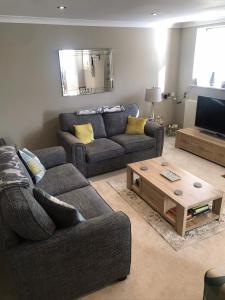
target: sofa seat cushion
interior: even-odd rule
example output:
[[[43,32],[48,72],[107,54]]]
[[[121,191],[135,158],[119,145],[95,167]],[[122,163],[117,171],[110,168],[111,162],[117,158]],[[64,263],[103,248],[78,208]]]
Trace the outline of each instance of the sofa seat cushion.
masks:
[[[86,145],[86,158],[88,162],[96,162],[109,159],[120,156],[124,154],[124,149],[118,144],[111,140],[104,138],[100,138],[102,139],[97,139],[95,140],[91,143]]]
[[[71,191],[71,190],[75,189],[89,185],[89,183],[85,178],[72,164],[68,163],[69,164],[64,164],[47,170],[45,175],[42,180],[38,183],[35,186],[42,189],[51,195],[54,196]]]
[[[124,147],[125,151],[125,153],[129,153],[133,152],[140,151],[152,148],[154,148],[156,142],[154,138],[144,135],[134,135],[126,134],[122,134],[120,135],[119,135],[111,137],[112,140]]]
[[[113,211],[108,205],[99,195],[91,185],[85,187],[63,194],[58,196],[57,198],[67,203],[72,205],[82,214],[85,219],[88,219],[100,216],[101,215],[107,214],[112,212]]]

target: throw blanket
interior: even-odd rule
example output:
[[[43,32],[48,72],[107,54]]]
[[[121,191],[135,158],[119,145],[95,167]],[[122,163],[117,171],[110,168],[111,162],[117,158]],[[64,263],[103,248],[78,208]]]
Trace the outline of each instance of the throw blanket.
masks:
[[[83,110],[76,112],[76,115],[88,115],[97,114],[113,112],[118,112],[125,111],[125,110],[124,106],[120,105],[116,105],[118,106],[105,106],[92,109]]]
[[[108,113],[113,112],[120,112],[125,111],[125,110],[124,106],[120,105],[116,105],[118,106],[104,106],[102,107],[102,111],[103,113],[107,113],[108,111]]]
[[[18,186],[25,187],[25,188],[29,187],[29,181],[24,172],[19,158],[16,152],[16,151],[15,147],[11,146],[1,146],[0,149],[0,191],[4,190],[4,189],[13,187]]]

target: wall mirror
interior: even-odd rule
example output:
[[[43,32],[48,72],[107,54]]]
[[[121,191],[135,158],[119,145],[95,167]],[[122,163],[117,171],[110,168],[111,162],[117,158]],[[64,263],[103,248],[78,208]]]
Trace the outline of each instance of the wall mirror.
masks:
[[[113,76],[112,53],[112,49],[94,49],[90,50],[59,50],[59,56],[61,76],[63,96],[85,95],[99,93],[109,91],[113,89]]]

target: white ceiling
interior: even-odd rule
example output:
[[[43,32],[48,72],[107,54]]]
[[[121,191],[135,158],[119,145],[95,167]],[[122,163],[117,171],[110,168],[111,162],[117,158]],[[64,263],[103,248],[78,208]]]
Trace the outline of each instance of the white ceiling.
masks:
[[[0,22],[16,22],[39,23],[51,23],[83,25],[116,26],[150,27],[154,24],[160,22],[176,23],[189,22],[198,22],[225,19],[225,0],[18,0],[0,0]],[[60,5],[65,5],[68,9],[61,11],[56,8]],[[155,17],[150,14],[153,12],[159,13]]]

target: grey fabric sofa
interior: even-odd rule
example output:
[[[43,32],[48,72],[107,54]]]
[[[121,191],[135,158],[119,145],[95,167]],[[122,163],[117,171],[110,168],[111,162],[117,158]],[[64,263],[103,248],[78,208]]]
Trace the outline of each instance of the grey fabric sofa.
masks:
[[[211,269],[206,272],[204,280],[204,293],[203,300],[224,300],[225,298],[225,267],[222,263],[222,265],[216,268]]]
[[[68,161],[74,164],[81,172],[85,177],[89,177],[125,167],[127,163],[143,160],[159,156],[161,155],[163,149],[164,135],[164,131],[163,127],[154,122],[148,121],[145,127],[145,135],[131,135],[125,134],[128,116],[136,116],[140,113],[137,104],[130,104],[125,106],[125,111],[120,112],[102,113],[91,115],[78,115],[76,113],[61,113],[59,116],[60,130],[58,134],[59,143],[65,148]],[[94,135],[95,140],[92,143],[84,145],[75,137],[73,125],[91,123],[93,127]]]
[[[12,277],[18,293],[18,299],[27,300],[70,300],[75,299],[85,294],[121,279],[125,279],[130,272],[131,252],[131,228],[129,218],[121,212],[114,212],[106,203],[78,170],[71,164],[66,162],[64,149],[60,147],[54,147],[41,150],[34,151],[46,168],[47,172],[42,180],[36,185],[59,199],[75,206],[87,220],[77,225],[62,229],[57,229],[50,238],[40,241],[33,241],[22,239],[8,224],[4,214],[4,203],[5,191],[0,192],[0,237],[1,255],[7,263],[8,268]],[[14,205],[18,207],[20,199],[17,187],[10,192]],[[32,198],[32,181],[29,190]],[[26,174],[31,182],[29,173]]]

